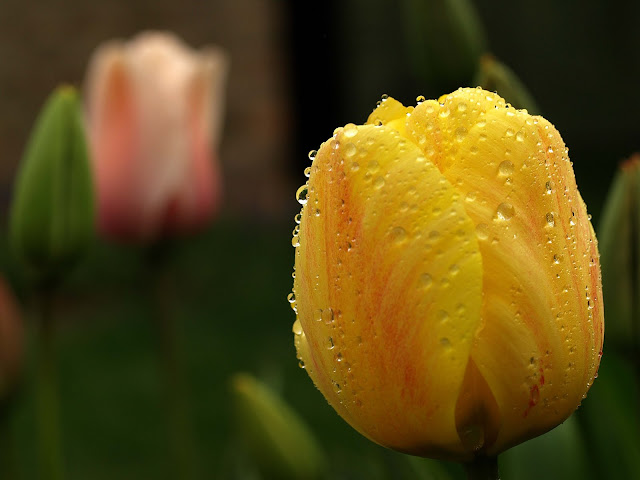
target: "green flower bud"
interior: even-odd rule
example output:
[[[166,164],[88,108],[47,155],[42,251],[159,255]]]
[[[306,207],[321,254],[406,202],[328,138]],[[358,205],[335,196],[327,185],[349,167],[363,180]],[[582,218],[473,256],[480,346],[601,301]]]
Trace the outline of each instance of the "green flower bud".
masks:
[[[69,268],[88,245],[94,230],[94,199],[92,178],[77,92],[71,86],[61,86],[50,96],[43,108],[32,132],[16,178],[10,216],[9,235],[12,248],[28,274],[40,281],[48,280],[63,273]]]
[[[468,82],[476,70],[480,56],[485,52],[487,42],[484,28],[472,2],[468,0],[403,0],[402,5],[406,22],[407,42],[411,59],[415,64],[416,70],[426,82],[433,83],[446,90]]]
[[[486,54],[481,57],[475,77],[473,82],[473,86],[479,86],[486,90],[493,91],[497,93],[513,106],[519,109],[525,109],[531,114],[535,115],[540,114],[540,110],[532,95],[524,84],[515,73],[510,68],[490,54]]]
[[[635,154],[619,168],[611,186],[603,209],[603,213],[599,228],[599,244],[601,255],[601,265],[603,281],[603,296],[606,300],[607,318],[607,339],[625,348],[634,349],[640,348],[640,154]]]
[[[324,455],[311,432],[296,412],[275,393],[266,386],[248,374],[237,374],[232,380],[237,418],[241,433],[262,474],[265,478],[298,480],[319,478],[324,469],[325,462]]]

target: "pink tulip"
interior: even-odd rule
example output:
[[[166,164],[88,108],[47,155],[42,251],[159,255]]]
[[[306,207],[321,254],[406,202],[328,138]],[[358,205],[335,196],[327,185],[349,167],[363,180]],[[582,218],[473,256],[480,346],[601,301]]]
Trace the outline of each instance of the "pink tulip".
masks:
[[[145,32],[128,42],[111,42],[99,47],[94,53],[88,68],[86,88],[86,120],[97,191],[99,228],[106,236],[124,241],[147,242],[164,235],[190,231],[207,224],[220,205],[221,179],[217,156],[217,147],[222,115],[227,64],[225,55],[219,50],[209,49],[197,52],[191,49],[175,36],[168,33]]]

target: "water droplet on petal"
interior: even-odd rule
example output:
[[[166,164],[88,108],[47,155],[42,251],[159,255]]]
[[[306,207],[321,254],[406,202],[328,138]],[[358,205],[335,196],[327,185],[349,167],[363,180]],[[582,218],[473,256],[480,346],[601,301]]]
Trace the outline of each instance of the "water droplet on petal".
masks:
[[[485,240],[488,238],[489,234],[489,228],[487,224],[481,223],[476,226],[476,235],[479,240]]]
[[[296,195],[297,200],[301,205],[305,205],[307,203],[308,189],[308,185],[304,184],[297,190]]]
[[[459,142],[463,142],[466,137],[468,132],[466,128],[464,127],[459,127],[456,131],[456,140]]]
[[[514,170],[514,166],[512,162],[507,160],[500,163],[498,170],[500,175],[503,176],[509,176],[513,174]]]
[[[554,215],[552,212],[548,212],[545,217],[547,223],[550,227],[554,227],[555,226],[555,222]]]
[[[345,145],[344,150],[344,155],[347,157],[352,157],[357,153],[357,149],[355,145],[350,142]]]
[[[350,138],[354,137],[357,133],[357,129],[356,125],[350,123],[344,126],[344,133],[345,137]]]
[[[385,182],[384,178],[381,176],[377,176],[379,177],[376,177],[373,183],[373,186],[378,189],[382,188],[384,186]]]
[[[304,332],[303,331],[300,321],[297,319],[296,319],[293,325],[292,330],[295,335],[300,335]]]
[[[391,239],[396,243],[400,243],[404,241],[407,237],[407,233],[405,229],[399,226],[395,227],[391,230],[390,235]]]
[[[423,273],[420,277],[419,280],[419,285],[423,288],[428,288],[432,285],[433,281],[431,275],[427,273]]]
[[[328,308],[321,311],[321,315],[322,321],[326,324],[324,325],[329,325],[334,322],[334,313],[331,307]]]
[[[515,214],[514,207],[510,204],[505,202],[500,204],[497,209],[496,214],[497,219],[507,221],[511,219]]]
[[[314,160],[318,152],[316,151],[318,150],[311,150],[308,154],[308,158],[312,161]]]

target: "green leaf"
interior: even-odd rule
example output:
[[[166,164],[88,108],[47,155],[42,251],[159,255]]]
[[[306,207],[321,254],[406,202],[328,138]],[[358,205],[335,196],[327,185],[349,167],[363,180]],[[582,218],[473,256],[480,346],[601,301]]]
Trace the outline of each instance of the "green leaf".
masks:
[[[323,474],[326,464],[325,457],[312,433],[295,411],[281,398],[264,384],[247,374],[236,374],[232,380],[236,417],[242,436],[250,450],[261,472],[266,478],[279,479],[317,479]]]
[[[603,210],[602,218],[598,228],[600,259],[603,281],[603,296],[606,306],[606,329],[607,341],[628,350],[640,348],[640,193],[640,155],[635,155],[619,168],[611,185]]]
[[[524,480],[564,480],[572,478],[578,478],[584,480],[590,478],[591,469],[584,439],[575,415],[573,415],[562,424],[544,435],[534,438],[507,451],[499,456],[501,478]]]
[[[640,479],[640,388],[636,377],[637,371],[609,348],[602,359],[599,371],[599,375],[578,413],[578,418],[585,427],[591,456],[596,459],[599,467],[599,478]]]

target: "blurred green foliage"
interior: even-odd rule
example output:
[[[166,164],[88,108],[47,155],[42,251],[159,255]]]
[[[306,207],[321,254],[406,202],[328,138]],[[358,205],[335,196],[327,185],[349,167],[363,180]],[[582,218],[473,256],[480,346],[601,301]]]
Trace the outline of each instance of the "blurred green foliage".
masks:
[[[294,316],[285,298],[290,290],[293,259],[289,224],[240,223],[222,219],[204,233],[177,243],[167,265],[177,287],[170,294],[186,362],[186,373],[196,430],[197,452],[203,478],[238,479],[260,479],[257,462],[243,446],[242,431],[233,419],[234,401],[228,382],[239,371],[250,372],[263,381],[306,422],[327,455],[326,479],[460,479],[465,477],[459,465],[407,456],[376,446],[353,430],[331,409],[296,360],[291,330]],[[58,325],[59,373],[66,468],[69,479],[169,479],[169,440],[163,405],[163,381],[158,360],[159,354],[147,297],[145,262],[141,249],[99,243],[60,291],[55,308]],[[589,479],[603,478],[601,472],[615,467],[619,473],[637,472],[638,432],[637,381],[628,366],[625,371],[605,354],[601,374],[576,417],[552,431],[501,456],[502,478]],[[11,420],[20,479],[37,479],[33,387],[30,367]],[[6,245],[0,245],[2,266],[11,273],[12,262],[6,253]]]

